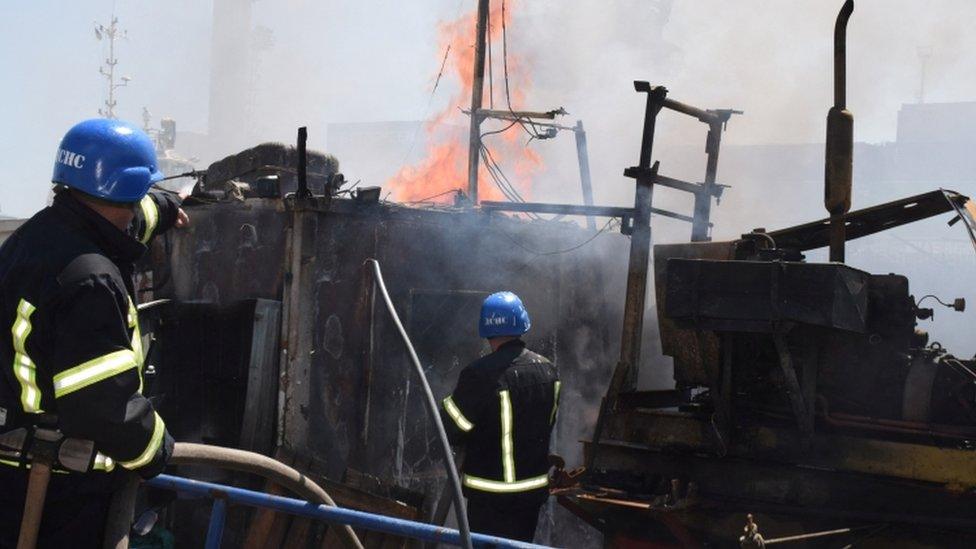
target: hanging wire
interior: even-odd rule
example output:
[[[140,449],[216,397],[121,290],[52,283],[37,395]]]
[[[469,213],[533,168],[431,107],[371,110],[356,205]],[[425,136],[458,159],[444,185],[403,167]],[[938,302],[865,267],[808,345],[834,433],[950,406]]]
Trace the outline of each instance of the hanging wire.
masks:
[[[507,36],[506,7],[505,0],[502,0],[501,6],[502,22],[503,61],[504,81],[504,85],[506,101],[509,112],[515,119],[526,133],[532,138],[541,138],[536,128],[532,123],[532,121],[523,117],[516,115],[511,103],[509,77],[507,58]],[[526,124],[526,122],[533,127],[531,131]]]
[[[493,182],[508,199],[513,202],[526,202],[524,199],[504,173],[488,148],[482,143],[481,150],[481,156],[484,161],[485,166]],[[538,214],[526,212],[527,217],[536,220],[542,219]]]
[[[441,65],[435,80],[434,85],[424,110],[423,121],[427,120],[432,102],[441,81],[449,54],[451,50],[451,44],[448,44],[443,57]],[[424,124],[418,124],[411,139],[410,145],[401,162],[398,172],[405,166],[416,145],[420,131]]]
[[[501,232],[505,237],[518,247],[536,256],[549,256],[572,252],[580,249],[594,241],[598,237],[608,231],[614,224],[617,218],[610,218],[607,222],[599,231],[584,241],[572,247],[560,250],[542,252],[529,248],[504,231]]]
[[[462,191],[459,189],[451,189],[422,199],[406,202],[406,204],[415,204],[424,203],[439,197],[449,194],[453,193],[457,194]]]

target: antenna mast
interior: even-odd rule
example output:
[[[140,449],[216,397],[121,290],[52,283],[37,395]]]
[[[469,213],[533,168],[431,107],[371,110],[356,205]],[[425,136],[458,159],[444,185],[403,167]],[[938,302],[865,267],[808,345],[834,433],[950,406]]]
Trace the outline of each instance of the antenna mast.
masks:
[[[104,103],[105,108],[97,110],[100,116],[111,119],[116,119],[115,110],[117,103],[115,96],[116,89],[126,86],[131,79],[129,76],[121,76],[121,83],[117,83],[115,79],[115,67],[118,62],[114,52],[115,39],[127,37],[127,31],[118,28],[118,19],[113,13],[109,27],[96,22],[94,29],[96,39],[100,41],[107,37],[109,44],[109,53],[103,65],[99,67],[99,72],[107,79],[108,97]]]

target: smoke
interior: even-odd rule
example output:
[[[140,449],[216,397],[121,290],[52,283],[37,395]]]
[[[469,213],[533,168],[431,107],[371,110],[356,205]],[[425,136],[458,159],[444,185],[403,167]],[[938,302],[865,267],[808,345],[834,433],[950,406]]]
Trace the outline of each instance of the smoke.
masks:
[[[119,116],[140,123],[144,105],[153,113],[153,126],[164,116],[178,121],[177,151],[204,164],[259,141],[293,141],[296,126],[309,126],[311,148],[330,149],[329,124],[432,120],[449,111],[455,121],[441,125],[463,136],[467,118],[455,112],[465,97],[463,59],[470,56],[474,37],[455,37],[446,74],[433,97],[430,93],[444,53],[444,28],[474,13],[475,0],[430,0],[422,4],[385,0],[342,2],[214,0],[219,9],[250,9],[250,23],[230,31],[232,50],[248,61],[243,69],[213,55],[214,4],[177,0],[163,4],[91,0],[56,6],[48,2],[0,6],[0,62],[10,83],[1,93],[6,131],[0,133],[0,150],[8,160],[0,187],[0,206],[7,215],[28,216],[44,205],[53,152],[61,135],[74,122],[94,115],[104,99],[105,82],[96,69],[108,52],[92,35],[91,20],[107,23],[113,10],[130,34],[117,48],[120,72],[134,79],[119,91]],[[667,86],[673,98],[706,108],[733,107],[746,111],[728,124],[719,167],[720,182],[732,185],[714,215],[716,237],[729,238],[755,227],[775,228],[821,217],[822,144],[827,109],[831,103],[833,22],[841,1],[622,0],[598,3],[561,0],[509,1],[508,46],[520,109],[545,110],[561,106],[571,113],[558,122],[585,122],[596,203],[626,206],[632,199],[632,181],[622,177],[622,169],[636,163],[644,104],[631,85],[636,78]],[[855,115],[855,138],[864,144],[894,141],[899,107],[923,97],[928,103],[976,99],[976,35],[969,30],[976,4],[967,0],[859,0],[849,27],[848,105]],[[569,133],[529,143],[515,128],[496,141],[517,146],[500,164],[535,201],[580,202],[575,143]],[[664,174],[696,181],[704,174],[704,126],[667,111],[661,115],[654,149]],[[405,167],[423,167],[424,154],[441,136],[422,129],[394,142],[377,142],[371,154],[384,159],[381,171],[362,153],[342,167],[349,180],[381,185]],[[898,180],[897,174],[860,174],[855,183],[855,204],[858,208],[942,185],[973,195],[976,190],[968,170],[953,178]],[[676,220],[655,220],[655,242],[687,240],[688,226]],[[665,188],[655,192],[655,205],[688,213],[691,200]],[[209,128],[210,113],[222,104],[238,105],[225,128]],[[498,94],[501,52],[495,40],[493,74]],[[870,166],[870,155],[882,150],[858,151],[855,166]],[[464,184],[454,176],[432,182],[454,188]],[[931,239],[947,236],[940,224],[933,224]],[[242,84],[230,85],[234,70],[243,70]],[[518,158],[536,158],[527,169],[518,168]],[[938,276],[920,284],[937,290]],[[218,12],[217,25],[230,22]]]

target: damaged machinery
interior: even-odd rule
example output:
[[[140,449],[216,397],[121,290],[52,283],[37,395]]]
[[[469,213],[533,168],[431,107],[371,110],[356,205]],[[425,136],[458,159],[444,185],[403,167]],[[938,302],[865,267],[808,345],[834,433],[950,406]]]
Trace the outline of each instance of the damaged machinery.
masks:
[[[607,546],[728,546],[759,547],[784,543],[841,546],[867,540],[887,546],[972,546],[976,537],[976,360],[956,358],[917,326],[934,313],[913,296],[906,276],[869,273],[845,264],[845,242],[939,215],[951,214],[950,226],[961,221],[976,247],[976,207],[965,195],[941,189],[851,212],[853,117],[845,105],[845,30],[854,2],[847,0],[838,17],[835,32],[835,105],[828,114],[825,189],[826,219],[772,232],[758,229],[732,241],[658,245],[653,249],[658,325],[664,354],[673,358],[675,389],[662,391],[637,391],[631,373],[640,358],[626,356],[626,343],[593,438],[586,443],[588,470],[580,486],[561,491],[561,503],[605,534]],[[830,263],[806,262],[805,253],[828,246]],[[966,308],[963,299],[944,304],[960,312]],[[627,311],[640,310],[639,303],[629,302]]]

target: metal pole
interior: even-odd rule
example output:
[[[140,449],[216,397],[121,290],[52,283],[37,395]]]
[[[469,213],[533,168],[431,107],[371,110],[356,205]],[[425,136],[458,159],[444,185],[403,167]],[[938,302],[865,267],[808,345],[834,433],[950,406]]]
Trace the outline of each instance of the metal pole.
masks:
[[[593,206],[593,195],[587,145],[586,134],[581,120],[578,120],[574,128],[580,175],[581,186],[584,205]],[[587,215],[587,226],[591,231],[596,229],[594,217]]]
[[[311,518],[334,524],[346,524],[352,527],[394,535],[456,546],[462,546],[461,534],[454,529],[344,508],[319,505],[306,501],[263,493],[219,484],[199,481],[163,474],[146,481],[146,485],[201,497],[211,498],[217,495],[231,503],[271,509],[282,512]],[[476,533],[471,535],[474,546],[520,549],[544,549],[540,545]]]
[[[468,197],[472,205],[476,205],[478,201],[478,175],[481,144],[480,129],[481,117],[479,113],[482,103],[485,66],[486,30],[489,11],[489,0],[479,0],[477,15],[474,69],[472,84],[472,93],[470,123],[468,169]]]
[[[311,197],[311,192],[309,191],[307,179],[307,127],[301,127],[298,129],[297,144],[297,154],[298,158],[297,173],[297,184],[296,199],[303,200]]]
[[[607,392],[601,403],[590,450],[586,455],[585,468],[592,471],[598,452],[603,429],[608,416],[616,407],[619,393],[636,388],[641,350],[641,341],[650,257],[651,237],[650,221],[653,185],[657,175],[658,164],[650,165],[652,155],[656,118],[666,99],[667,89],[661,86],[652,87],[646,82],[635,82],[635,90],[648,93],[647,98],[640,156],[638,167],[625,169],[625,175],[636,178],[635,206],[631,236],[631,242],[620,354],[619,360],[613,372]]]
[[[226,518],[226,500],[222,498],[217,498],[213,500],[212,508],[205,545],[205,549],[220,549]]]
[[[714,193],[723,123],[722,121],[709,122],[709,129],[706,140],[706,149],[707,159],[705,180],[701,189],[695,194],[692,232],[691,241],[709,241],[710,237],[708,233],[709,229],[711,202]]]
[[[845,258],[846,226],[843,216],[850,210],[851,204],[853,165],[853,114],[846,109],[846,30],[848,21],[854,9],[854,0],[847,0],[839,13],[835,23],[834,46],[834,105],[828,112],[825,163],[825,206],[830,214],[830,262],[843,262]]]
[[[656,165],[652,169],[651,164],[656,118],[662,107],[667,93],[667,88],[659,86],[646,89],[638,87],[638,91],[648,92],[635,196],[635,213],[631,238],[626,297],[621,344],[619,367],[624,367],[625,373],[620,390],[635,389],[641,353],[642,331],[650,257],[651,235],[650,220],[653,184],[656,172]]]

